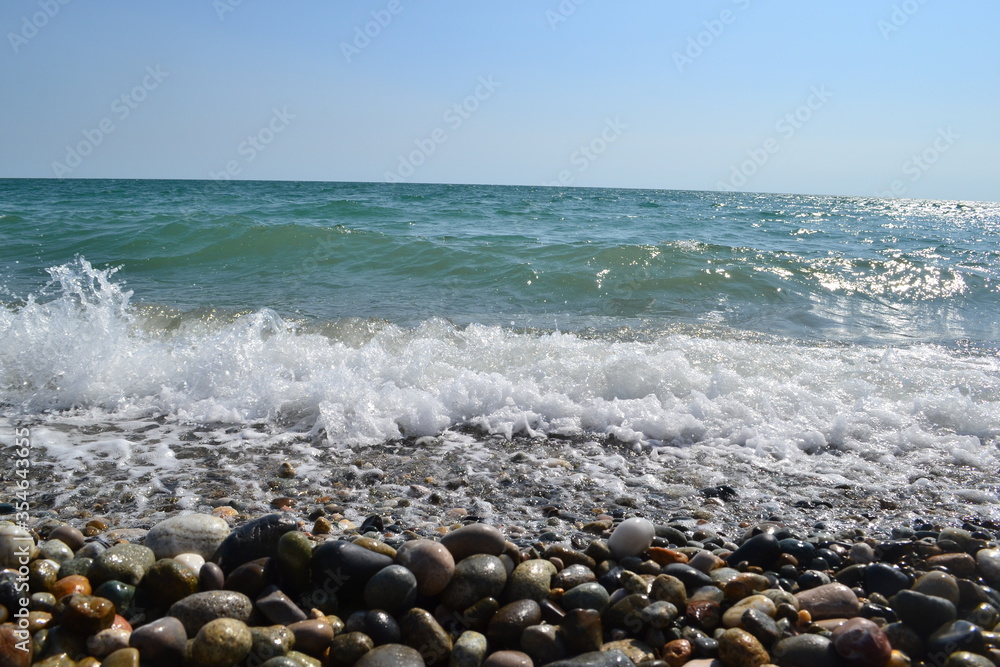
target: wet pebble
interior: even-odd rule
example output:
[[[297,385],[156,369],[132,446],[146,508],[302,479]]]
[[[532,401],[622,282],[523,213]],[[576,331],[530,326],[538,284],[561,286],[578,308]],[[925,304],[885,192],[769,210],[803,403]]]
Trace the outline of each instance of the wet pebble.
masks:
[[[649,548],[655,536],[655,527],[649,520],[641,518],[631,518],[623,521],[616,527],[608,540],[608,546],[613,556],[619,560],[627,556],[637,556]]]
[[[451,609],[462,610],[484,598],[499,598],[504,588],[507,578],[506,570],[500,559],[494,555],[476,554],[462,560],[456,565],[453,577],[441,595],[442,602]]]
[[[183,624],[178,619],[171,616],[166,616],[135,629],[131,634],[129,640],[130,646],[138,649],[144,661],[158,667],[168,667],[182,663],[187,637]]]
[[[501,532],[495,527],[487,524],[478,523],[465,526],[446,534],[441,538],[440,543],[450,551],[456,563],[474,554],[485,554],[497,556],[504,552],[506,540]]]
[[[842,617],[847,618],[855,616],[860,612],[861,604],[856,594],[848,587],[839,583],[831,583],[798,593],[795,596],[801,609],[808,612],[813,619],[817,620]]]
[[[213,557],[220,545],[230,534],[229,525],[221,518],[204,514],[189,514],[168,518],[153,526],[145,537],[144,545],[153,550],[156,559],[170,558],[183,553],[195,553],[207,560]]]
[[[228,667],[243,660],[249,653],[253,643],[252,634],[244,622],[231,618],[219,618],[205,624],[197,633],[190,646],[191,661],[195,667]]]
[[[249,619],[253,606],[251,600],[245,595],[236,591],[219,590],[196,593],[176,602],[169,608],[168,615],[176,618],[182,623],[188,636],[192,637],[206,624],[214,620],[225,618],[237,620],[245,623]]]
[[[395,558],[395,562],[411,571],[417,580],[419,594],[425,596],[433,596],[439,594],[449,583],[454,573],[455,567],[455,561],[451,552],[442,543],[424,539],[418,539],[406,542],[398,549]]]

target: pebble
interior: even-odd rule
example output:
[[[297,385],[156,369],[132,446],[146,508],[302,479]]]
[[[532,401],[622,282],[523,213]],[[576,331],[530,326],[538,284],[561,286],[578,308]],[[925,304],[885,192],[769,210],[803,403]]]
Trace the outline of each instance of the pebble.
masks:
[[[411,571],[417,579],[419,595],[432,596],[439,594],[450,582],[455,570],[455,561],[451,552],[439,542],[425,539],[418,539],[405,542],[397,551],[395,558],[395,562]]]
[[[195,667],[228,667],[243,660],[249,653],[253,643],[252,634],[244,622],[231,618],[218,618],[207,623],[199,630],[191,643],[190,650],[191,659]]]
[[[258,597],[255,603],[257,610],[271,622],[278,625],[286,626],[296,622],[307,620],[306,614],[280,589],[276,589],[265,595]]]
[[[42,543],[39,547],[37,557],[54,561],[60,564],[73,558],[73,551],[66,544],[59,540],[51,539]]]
[[[26,529],[7,521],[0,521],[0,567],[19,567],[25,548],[30,559],[37,558],[38,549],[30,532]]]
[[[912,586],[911,590],[928,595],[939,597],[947,600],[957,607],[959,603],[959,589],[955,577],[947,573],[938,571],[931,571],[920,576]]]
[[[327,618],[312,618],[304,621],[300,621],[287,626],[288,630],[292,632],[294,637],[294,647],[299,651],[313,655],[321,655],[330,645],[335,635],[335,630]]]
[[[770,656],[768,652],[753,635],[739,628],[731,628],[724,631],[718,639],[718,649],[719,659],[729,667],[758,667],[770,663]]]
[[[461,560],[456,566],[452,579],[441,595],[442,602],[448,607],[457,610],[464,610],[483,598],[499,598],[507,581],[506,569],[500,559],[494,555],[476,554]]]
[[[515,648],[520,646],[521,635],[527,627],[539,624],[541,620],[541,609],[537,601],[530,599],[520,599],[501,607],[489,622],[486,634],[491,646],[496,646],[508,648]]]
[[[778,539],[771,533],[762,533],[748,539],[725,560],[732,568],[744,561],[754,566],[769,567],[780,554],[781,550]]]
[[[70,575],[61,578],[48,587],[48,591],[58,600],[68,595],[78,593],[86,595],[90,595],[92,591],[90,580],[81,575]]]
[[[490,654],[482,664],[482,667],[534,667],[534,663],[528,655],[519,651],[503,650]]]
[[[183,565],[192,571],[197,576],[207,560],[199,554],[193,553],[182,553],[173,557],[173,560]]]
[[[355,663],[355,667],[422,667],[426,664],[420,653],[411,647],[399,644],[390,644],[374,648]]]
[[[873,563],[864,570],[864,586],[867,591],[879,593],[888,599],[900,591],[909,588],[911,581],[909,576],[897,568],[886,563]]]
[[[351,665],[374,648],[375,644],[371,638],[362,632],[350,632],[337,635],[332,639],[330,646],[330,662],[339,665]]]
[[[843,662],[833,645],[832,640],[825,636],[818,634],[801,634],[780,640],[771,649],[776,658],[775,663],[781,667],[845,667]]]
[[[920,635],[926,637],[946,623],[953,621],[957,618],[957,611],[954,604],[946,599],[909,590],[899,592],[891,601],[892,608],[897,614],[899,619],[915,630]]]
[[[995,667],[995,663],[991,660],[981,655],[965,651],[958,651],[949,655],[947,659],[944,663],[943,667]]]
[[[369,608],[384,610],[394,616],[403,612],[412,607],[416,599],[418,591],[417,579],[411,571],[402,565],[394,564],[383,568],[373,575],[366,585],[364,592],[365,603]]]
[[[199,591],[199,582],[197,574],[188,567],[171,558],[164,558],[153,564],[143,577],[138,588],[163,605],[168,606]]]
[[[540,602],[550,595],[552,578],[556,575],[556,568],[550,561],[542,559],[529,559],[517,565],[507,580],[504,592],[504,599],[509,601],[528,599]]]
[[[218,547],[215,558],[219,566],[228,573],[240,565],[264,557],[276,557],[278,543],[281,536],[289,531],[296,530],[298,526],[297,520],[292,514],[269,514],[243,524],[228,534]]]
[[[480,667],[485,659],[488,648],[487,638],[483,634],[469,630],[465,630],[454,643],[449,660],[449,667]]]
[[[119,649],[129,647],[131,631],[119,628],[107,628],[96,633],[88,637],[86,643],[87,649],[90,654],[96,657],[103,658]]]
[[[456,564],[470,555],[483,554],[498,556],[505,551],[506,541],[502,533],[496,527],[486,524],[479,523],[468,525],[448,533],[441,538],[440,543],[450,551]]]
[[[115,619],[116,611],[110,600],[97,596],[78,594],[73,594],[63,598],[57,603],[55,611],[60,620],[61,625],[71,631],[84,636],[92,634],[111,627]]]
[[[752,609],[760,612],[769,617],[774,617],[776,613],[776,606],[772,600],[765,596],[761,595],[752,595],[742,599],[724,612],[722,616],[722,624],[727,628],[737,627],[741,625],[743,616],[745,612]]]
[[[555,661],[544,666],[546,667],[635,667],[635,663],[620,651],[613,650],[609,651],[595,651],[582,654],[570,659]],[[702,667],[690,662],[691,667]],[[722,667],[720,663],[711,667]]]
[[[340,601],[362,600],[366,584],[378,572],[393,563],[393,559],[386,555],[377,553],[344,540],[336,540],[323,543],[314,550],[311,564],[313,583],[324,590],[334,591]]]
[[[99,585],[107,581],[113,580],[136,586],[145,574],[153,565],[156,561],[153,551],[147,547],[141,545],[126,543],[120,543],[102,552],[95,557],[88,571],[87,576],[92,585]]]
[[[1000,587],[1000,549],[994,548],[980,549],[976,554],[976,562],[983,576],[991,586]]]
[[[141,664],[139,651],[133,648],[122,648],[115,651],[109,655],[100,663],[100,667],[140,667]],[[82,667],[82,662],[78,662],[76,667]]]
[[[182,663],[187,637],[183,624],[176,618],[168,615],[135,629],[131,634],[129,641],[130,646],[138,649],[144,661],[159,667],[168,667]]]
[[[169,608],[168,615],[176,618],[182,623],[188,636],[192,637],[205,625],[211,621],[223,618],[238,620],[245,623],[249,619],[253,606],[250,598],[240,592],[225,590],[218,590],[196,593],[176,602]]]
[[[437,621],[431,613],[418,607],[413,607],[399,618],[399,623],[404,643],[419,650],[421,654],[428,664],[435,664],[446,663],[453,647],[452,639]]]
[[[857,617],[848,620],[833,630],[832,635],[833,644],[837,652],[851,664],[860,667],[882,667],[890,658],[892,651],[892,647],[887,637],[880,627],[868,619]]]
[[[974,624],[963,620],[957,620],[943,625],[934,632],[926,642],[927,653],[932,656],[950,653],[958,649],[984,655],[986,648],[986,642],[981,629]]]
[[[171,558],[183,553],[195,553],[207,560],[211,558],[222,543],[230,535],[230,529],[226,521],[218,517],[202,514],[188,514],[168,518],[154,525],[145,537],[144,544],[152,550],[157,559]]]
[[[624,520],[616,527],[608,540],[608,546],[614,558],[618,560],[628,556],[637,556],[649,548],[655,536],[655,527],[649,520],[637,517]]]
[[[75,552],[84,546],[86,538],[80,530],[68,524],[63,524],[53,529],[48,536],[50,540],[58,540],[62,542]]]
[[[795,595],[801,610],[807,611],[814,620],[818,620],[843,617],[848,618],[858,615],[861,609],[861,604],[856,594],[848,587],[839,583],[831,583],[801,592]]]

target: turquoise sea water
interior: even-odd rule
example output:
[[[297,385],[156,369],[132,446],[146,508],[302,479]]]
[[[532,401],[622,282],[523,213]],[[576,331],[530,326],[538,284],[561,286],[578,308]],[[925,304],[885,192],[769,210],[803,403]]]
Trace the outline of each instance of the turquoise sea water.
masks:
[[[834,485],[846,479],[918,495],[947,488],[961,500],[998,507],[993,473],[1000,465],[1000,204],[840,197],[609,189],[399,184],[70,180],[0,180],[0,408],[7,419],[35,419],[41,441],[61,457],[83,442],[58,435],[60,420],[127,423],[154,415],[174,424],[264,424],[270,432],[310,433],[327,447],[344,447],[470,430],[493,434],[580,438],[613,436],[641,451],[690,457],[711,474],[712,458],[727,451],[785,465]]]
[[[27,297],[46,283],[46,269],[84,258],[97,268],[122,267],[115,277],[133,291],[133,302],[187,310],[213,307],[230,312],[271,308],[282,316],[320,323],[347,317],[380,318],[409,326],[436,316],[464,325],[472,322],[574,331],[625,327],[656,332],[679,325],[760,332],[807,341],[893,343],[966,341],[995,348],[1000,332],[1000,204],[642,190],[385,184],[245,182],[0,180],[0,275],[11,296]]]

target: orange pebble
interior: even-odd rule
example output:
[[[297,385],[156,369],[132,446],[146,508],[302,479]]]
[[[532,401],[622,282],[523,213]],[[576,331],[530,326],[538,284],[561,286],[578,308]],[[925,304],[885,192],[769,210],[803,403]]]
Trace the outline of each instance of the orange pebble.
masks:
[[[238,514],[237,510],[229,506],[221,506],[216,508],[212,510],[212,515],[220,518],[224,518],[234,516]]]
[[[70,575],[57,580],[52,586],[49,592],[53,594],[57,600],[61,599],[67,595],[78,593],[88,595],[92,594],[92,589],[89,580],[85,577],[81,575]]]
[[[123,617],[120,615],[116,614],[113,621],[112,625],[110,627],[114,629],[122,629],[127,631],[131,633],[133,629],[129,622]]]
[[[891,654],[890,658],[885,667],[910,667],[911,661],[907,655],[898,650],[893,650]]]
[[[661,547],[649,547],[646,552],[650,559],[662,566],[677,563],[685,564],[690,560],[686,555],[678,551],[672,549]]]
[[[806,627],[812,622],[812,618],[810,612],[803,610],[799,610],[798,614],[798,618],[797,627]]]

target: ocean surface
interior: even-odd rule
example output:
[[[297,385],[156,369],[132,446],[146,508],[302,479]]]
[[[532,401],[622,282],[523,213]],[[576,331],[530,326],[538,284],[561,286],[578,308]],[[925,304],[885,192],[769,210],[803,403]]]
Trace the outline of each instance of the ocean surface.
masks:
[[[0,180],[0,432],[0,444],[13,445],[13,424],[31,424],[35,449],[60,471],[103,457],[122,462],[141,497],[176,468],[185,428],[218,428],[216,441],[237,448],[248,424],[275,443],[308,436],[311,449],[297,456],[320,465],[325,453],[423,437],[474,448],[497,436],[604,446],[610,461],[621,446],[644,459],[649,480],[684,460],[696,486],[724,482],[752,496],[756,480],[731,466],[732,456],[757,468],[811,479],[821,491],[851,485],[869,492],[996,516],[1000,501],[1000,203],[647,190],[416,184],[91,180]],[[610,466],[587,472],[622,487],[636,486]],[[127,437],[143,419],[166,430],[156,438]],[[797,492],[778,484],[762,495]],[[670,493],[686,494],[673,479]]]

